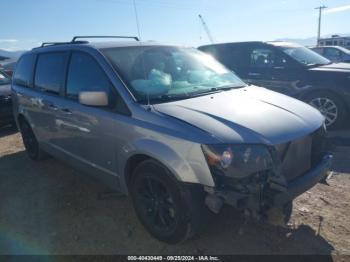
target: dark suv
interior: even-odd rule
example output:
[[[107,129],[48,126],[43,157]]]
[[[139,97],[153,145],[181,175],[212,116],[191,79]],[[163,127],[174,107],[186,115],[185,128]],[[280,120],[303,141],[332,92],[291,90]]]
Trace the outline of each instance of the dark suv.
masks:
[[[256,85],[268,88],[294,97],[307,102],[319,110],[326,117],[326,125],[329,127],[338,127],[345,123],[350,111],[350,64],[340,63],[335,64],[316,53],[302,46],[295,44],[283,42],[243,42],[239,43],[228,43],[202,46],[198,48],[212,55],[229,68],[234,71],[247,82]]]

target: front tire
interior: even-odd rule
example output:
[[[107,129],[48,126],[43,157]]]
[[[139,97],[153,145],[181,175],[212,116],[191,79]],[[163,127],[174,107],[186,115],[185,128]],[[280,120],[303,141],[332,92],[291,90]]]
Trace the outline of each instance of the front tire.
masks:
[[[346,115],[346,109],[344,104],[342,100],[335,95],[329,92],[325,91],[319,91],[311,94],[306,97],[305,101],[315,108],[318,109],[325,118],[325,123],[328,128],[332,129],[342,127],[344,123]]]
[[[189,210],[201,205],[202,204],[184,197],[184,190],[178,182],[166,168],[159,163],[153,160],[146,160],[140,164],[134,171],[130,187],[130,191],[136,213],[141,222],[151,235],[161,241],[171,244],[175,244],[181,242],[194,235],[194,229],[197,228],[196,221]]]

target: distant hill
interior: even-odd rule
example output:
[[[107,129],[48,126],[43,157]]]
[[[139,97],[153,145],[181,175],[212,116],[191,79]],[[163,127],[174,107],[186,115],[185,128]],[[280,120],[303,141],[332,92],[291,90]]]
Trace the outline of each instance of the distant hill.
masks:
[[[9,51],[0,49],[0,57],[16,58],[18,58],[21,54],[25,52],[25,50],[13,51]]]
[[[315,37],[310,37],[308,38],[284,38],[276,39],[276,41],[283,41],[297,43],[306,46],[315,46],[317,41],[317,38]],[[346,36],[350,35],[350,33],[346,34],[335,34],[337,33],[330,35],[325,35],[321,37],[323,38],[327,38],[332,36],[333,35],[337,35]]]
[[[316,45],[317,39],[316,37],[312,37],[308,38],[301,39],[295,38],[288,38],[276,39],[276,41],[283,41],[288,42],[297,43],[304,46],[312,46]]]

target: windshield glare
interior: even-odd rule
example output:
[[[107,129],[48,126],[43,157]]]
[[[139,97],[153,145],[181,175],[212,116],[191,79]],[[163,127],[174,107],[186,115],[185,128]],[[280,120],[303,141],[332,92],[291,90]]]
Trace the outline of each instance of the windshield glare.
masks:
[[[217,91],[229,88],[233,88],[245,86],[246,84],[212,57],[197,50],[192,48],[165,47],[163,46],[139,46],[137,47],[129,47],[109,48],[102,51],[122,77],[127,83],[133,94],[139,102],[147,102],[148,98],[152,102],[156,102],[160,99],[166,101],[170,99],[181,99],[210,92]]]
[[[295,46],[291,47],[287,46],[282,46],[284,47],[280,47],[284,53],[296,60],[300,63],[308,66],[317,65],[322,65],[331,64],[330,60],[327,59],[313,51],[305,47],[299,46]]]

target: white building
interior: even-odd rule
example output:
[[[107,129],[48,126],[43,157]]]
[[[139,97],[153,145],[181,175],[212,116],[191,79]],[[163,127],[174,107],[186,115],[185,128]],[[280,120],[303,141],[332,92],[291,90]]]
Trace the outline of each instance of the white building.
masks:
[[[350,36],[344,36],[334,35],[330,38],[321,38],[318,43],[320,47],[321,46],[341,46],[350,49]]]

